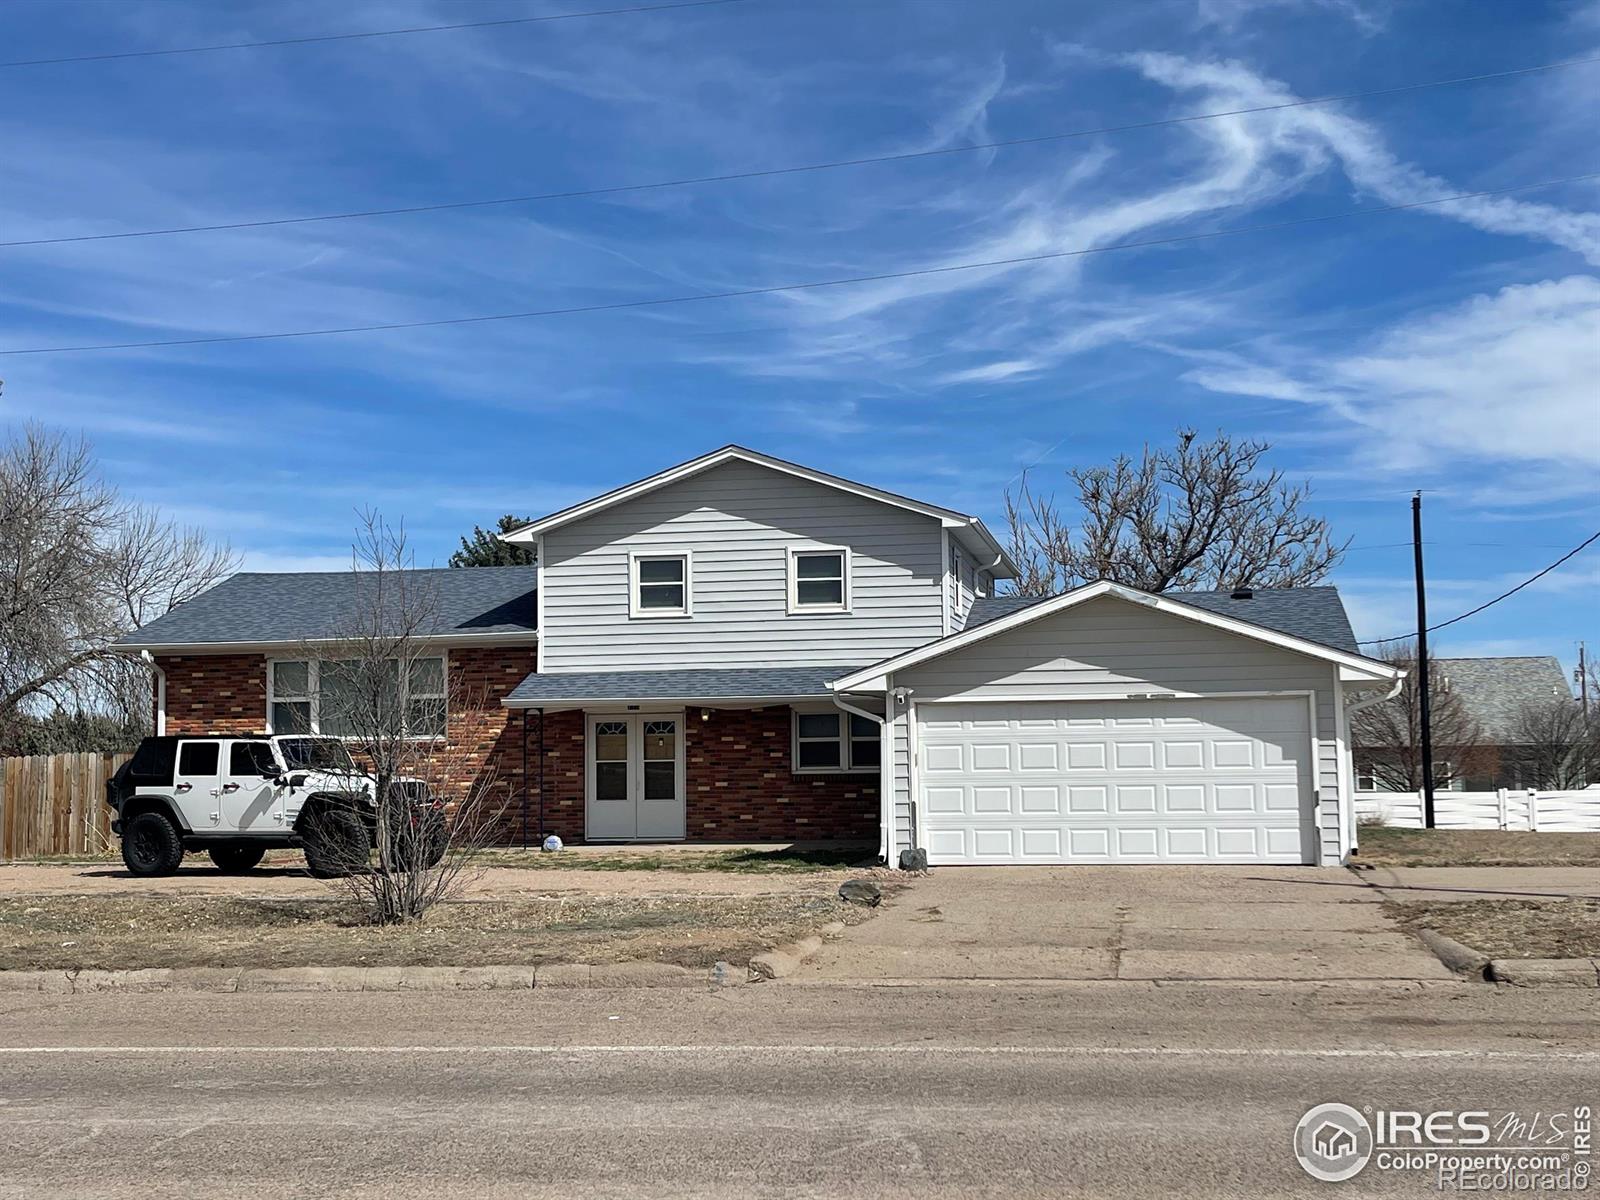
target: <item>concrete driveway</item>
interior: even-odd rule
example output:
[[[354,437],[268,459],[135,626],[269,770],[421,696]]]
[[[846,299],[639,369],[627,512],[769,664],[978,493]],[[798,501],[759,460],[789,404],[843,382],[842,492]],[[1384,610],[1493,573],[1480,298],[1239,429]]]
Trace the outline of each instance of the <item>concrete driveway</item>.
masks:
[[[1306,867],[1078,867],[938,868],[886,901],[875,920],[854,928],[808,963],[796,979],[871,982],[962,980],[1228,980],[1236,981],[1449,980],[1454,978],[1432,954],[1382,916],[1382,895],[1349,869]]]

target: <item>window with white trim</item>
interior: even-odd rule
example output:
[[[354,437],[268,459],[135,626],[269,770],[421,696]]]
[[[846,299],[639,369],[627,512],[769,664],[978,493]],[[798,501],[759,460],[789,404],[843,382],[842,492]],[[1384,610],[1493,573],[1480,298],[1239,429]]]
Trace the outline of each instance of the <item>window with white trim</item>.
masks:
[[[636,552],[630,555],[630,615],[637,617],[670,617],[691,615],[692,607],[690,556],[686,553],[645,554]]]
[[[350,663],[337,660],[271,660],[268,675],[268,722],[274,734],[315,734],[338,737],[353,737],[357,732],[350,719],[357,683]],[[412,738],[444,738],[447,716],[445,660],[442,655],[411,659],[402,681],[399,661],[387,660],[379,704],[395,706],[395,711],[403,715],[405,733]]]
[[[797,773],[877,772],[881,761],[880,728],[877,723],[861,716],[833,710],[812,712],[796,711],[793,716],[793,770]]]
[[[788,603],[790,612],[848,612],[850,601],[849,571],[850,559],[848,550],[843,548],[816,548],[812,549],[790,549],[789,554],[789,588]]]

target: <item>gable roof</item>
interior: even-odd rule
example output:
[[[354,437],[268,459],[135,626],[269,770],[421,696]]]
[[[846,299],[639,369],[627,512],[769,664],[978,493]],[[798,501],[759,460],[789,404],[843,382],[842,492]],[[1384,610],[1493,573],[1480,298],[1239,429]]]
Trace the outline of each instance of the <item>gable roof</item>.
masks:
[[[287,644],[338,638],[344,623],[361,610],[363,584],[371,573],[348,572],[238,573],[121,639],[116,645],[125,649],[217,648]],[[536,636],[536,567],[519,566],[407,570],[410,586],[420,585],[432,593],[428,601],[437,609],[436,627],[428,635],[462,643],[480,639],[533,641]]]
[[[1338,664],[1360,679],[1395,679],[1404,674],[1403,670],[1352,651],[1242,618],[1222,608],[1217,593],[1168,593],[1157,595],[1104,580],[990,617],[962,631],[885,660],[834,682],[836,691],[878,690],[889,673],[903,670],[1101,596],[1110,596]],[[1332,602],[1342,607],[1334,588],[1274,589],[1280,597],[1271,607],[1280,618],[1298,602],[1287,598],[1290,593],[1332,593]],[[1327,596],[1312,596],[1309,605],[1326,606]],[[1207,598],[1201,603],[1189,602],[1198,596]],[[1234,602],[1242,606],[1254,601]]]
[[[1527,657],[1439,658],[1430,660],[1430,674],[1436,686],[1457,697],[1463,710],[1482,727],[1485,741],[1494,744],[1514,744],[1518,738],[1517,723],[1525,707],[1550,703],[1554,699],[1573,700],[1566,674],[1555,656]]]
[[[992,567],[986,561],[981,565],[999,578],[1014,578],[1018,572],[1003,548],[979,518],[797,464],[732,444],[545,516],[500,537],[507,542],[526,544],[535,542],[541,534],[585,518],[606,509],[732,461],[746,462],[927,516],[936,520],[964,541],[975,554],[995,561]]]
[[[1176,591],[1161,593],[1162,597],[1285,634],[1355,654],[1360,652],[1337,589],[1331,586],[1284,589],[1254,589],[1249,599],[1236,599],[1231,591]],[[977,599],[969,614],[966,629],[971,629],[1049,599],[1035,596],[1002,596]]]

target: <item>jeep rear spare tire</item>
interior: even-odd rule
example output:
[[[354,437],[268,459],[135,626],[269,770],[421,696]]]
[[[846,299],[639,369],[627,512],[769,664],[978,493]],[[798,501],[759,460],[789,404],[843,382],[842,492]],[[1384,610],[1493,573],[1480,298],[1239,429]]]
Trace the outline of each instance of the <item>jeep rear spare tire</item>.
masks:
[[[171,819],[159,812],[145,812],[136,815],[124,825],[121,836],[122,857],[131,874],[145,877],[170,875],[177,870],[184,856],[184,849],[181,836]]]
[[[247,872],[260,863],[264,856],[264,848],[256,846],[226,846],[210,849],[209,854],[215,866],[224,873],[234,874]]]
[[[317,878],[332,878],[346,876],[367,868],[371,849],[371,835],[359,815],[349,809],[328,807],[310,814],[305,821],[304,848],[309,874]]]

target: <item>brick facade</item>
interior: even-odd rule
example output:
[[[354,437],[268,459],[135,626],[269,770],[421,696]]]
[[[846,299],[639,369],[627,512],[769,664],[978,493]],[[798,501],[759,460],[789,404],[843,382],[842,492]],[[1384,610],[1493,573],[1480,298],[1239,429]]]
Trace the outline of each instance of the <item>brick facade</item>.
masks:
[[[781,706],[754,710],[709,710],[709,719],[701,721],[701,710],[691,708],[686,715],[687,838],[692,841],[813,840],[876,840],[880,823],[878,774],[798,775],[791,770],[791,709]]]
[[[685,713],[686,838],[690,841],[847,840],[876,841],[879,821],[878,775],[796,775],[791,768],[790,710],[783,706],[751,710],[710,710],[705,721],[696,707]],[[488,781],[491,806],[503,809],[500,840],[508,844],[537,844],[543,833],[554,833],[571,842],[583,841],[585,804],[585,723],[583,712],[550,713],[543,719],[543,808],[541,814],[539,714],[505,709],[499,701],[536,666],[535,648],[494,646],[449,651],[452,698],[446,733],[452,768]],[[262,732],[266,719],[266,658],[261,655],[187,655],[156,657],[167,676],[167,732],[176,734]]]
[[[166,674],[167,733],[258,733],[264,731],[266,719],[266,671],[264,655],[185,655],[156,657],[156,663]]]

